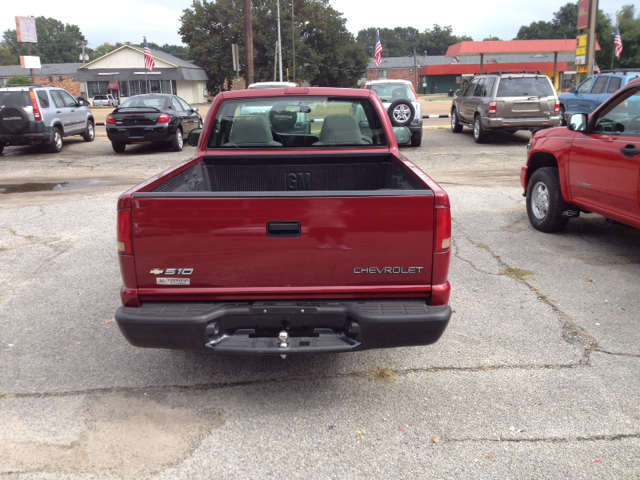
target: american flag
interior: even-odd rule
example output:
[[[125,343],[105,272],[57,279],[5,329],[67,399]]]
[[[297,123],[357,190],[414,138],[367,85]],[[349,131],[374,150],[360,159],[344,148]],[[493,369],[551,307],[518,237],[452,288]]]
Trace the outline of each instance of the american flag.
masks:
[[[593,71],[595,74],[599,74],[601,73],[599,68],[597,64],[595,59],[594,58],[593,65]]]
[[[374,56],[376,68],[377,67],[379,67],[381,63],[381,55],[383,50],[379,35],[379,31],[378,29],[377,34],[375,49],[375,58]]]
[[[616,33],[614,38],[615,54],[616,57],[620,58],[623,50],[623,46],[620,34],[619,29],[620,28],[616,27]]]
[[[146,37],[144,37],[144,57],[145,65],[146,69],[147,69],[152,72],[154,71],[155,65],[154,61],[147,43]]]

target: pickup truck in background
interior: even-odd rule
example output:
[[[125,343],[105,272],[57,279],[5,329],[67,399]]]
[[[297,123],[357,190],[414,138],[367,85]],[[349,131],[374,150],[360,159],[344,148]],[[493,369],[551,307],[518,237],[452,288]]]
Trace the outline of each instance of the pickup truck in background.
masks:
[[[378,96],[367,90],[320,88],[281,88],[220,93],[214,100],[202,130],[191,131],[189,142],[197,147],[197,156],[154,177],[120,196],[118,203],[118,248],[123,284],[116,320],[122,333],[133,346],[246,354],[310,354],[432,344],[441,337],[450,319],[448,274],[451,250],[451,216],[448,196],[435,182],[399,153],[398,143],[410,143],[410,132],[404,127],[393,127]]]
[[[534,133],[528,147],[528,160],[521,170],[521,182],[524,192],[529,220],[533,227],[544,232],[555,232],[565,228],[570,219],[579,216],[581,212],[596,213],[613,220],[640,228],[640,78],[618,90],[589,116],[585,113],[576,113],[568,117],[568,127],[550,129]]]

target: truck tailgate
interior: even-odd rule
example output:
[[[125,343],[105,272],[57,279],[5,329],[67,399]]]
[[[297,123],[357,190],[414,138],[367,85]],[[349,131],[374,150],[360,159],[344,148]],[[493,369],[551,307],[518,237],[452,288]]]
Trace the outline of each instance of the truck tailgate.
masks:
[[[254,299],[262,295],[289,298],[291,293],[302,294],[306,288],[315,293],[324,292],[326,297],[383,291],[379,287],[410,286],[409,291],[430,291],[434,235],[434,195],[429,190],[408,195],[303,196],[297,197],[249,196],[228,198],[217,196],[166,197],[135,193],[132,199],[132,236],[139,293],[142,300],[153,300],[155,295],[170,293],[178,298],[202,299],[241,298],[245,294]]]

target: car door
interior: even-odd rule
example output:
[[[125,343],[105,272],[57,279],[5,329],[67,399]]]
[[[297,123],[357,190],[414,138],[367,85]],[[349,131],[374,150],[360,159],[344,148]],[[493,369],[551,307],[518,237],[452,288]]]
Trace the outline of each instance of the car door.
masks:
[[[73,120],[71,111],[71,107],[66,106],[62,96],[60,95],[61,91],[59,90],[50,90],[49,92],[55,106],[55,116],[61,120],[65,134],[73,130]]]
[[[479,78],[475,86],[473,93],[471,97],[469,97],[468,104],[470,119],[473,120],[475,113],[479,107],[483,97],[483,89],[485,82],[485,78]]]
[[[188,122],[188,127],[185,128],[185,133],[191,132],[190,131],[199,127],[200,118],[197,112],[185,101],[179,97],[177,97],[178,100],[183,107],[185,112],[185,116],[183,122]]]
[[[180,119],[183,129],[183,133],[186,137],[190,130],[189,119],[187,113],[184,108],[179,101],[177,97],[173,96],[171,98],[171,107],[175,112],[176,116]]]
[[[586,133],[576,133],[570,151],[569,174],[572,199],[632,218],[640,219],[639,187],[640,183],[640,119],[628,111],[628,102],[636,100],[640,102],[640,84],[633,92],[633,96],[623,95],[597,113],[598,118],[593,121],[593,130]]]
[[[607,86],[611,76],[602,75],[597,77],[591,90],[588,94],[585,94],[583,99],[589,110],[584,112],[589,114],[595,110],[605,99],[610,96],[606,94]]]
[[[473,97],[473,94],[478,83],[478,78],[474,78],[464,91],[459,103],[460,107],[460,114],[461,118],[468,122],[473,122],[473,110],[471,110],[471,101]]]
[[[82,131],[85,129],[86,114],[85,110],[81,108],[76,99],[64,90],[57,90],[65,106],[67,113],[69,116],[69,122],[65,128],[67,134],[68,133]]]
[[[588,102],[584,97],[590,93],[597,76],[592,76],[583,81],[576,90],[575,94],[567,99],[565,103],[566,111],[573,113],[590,113]]]

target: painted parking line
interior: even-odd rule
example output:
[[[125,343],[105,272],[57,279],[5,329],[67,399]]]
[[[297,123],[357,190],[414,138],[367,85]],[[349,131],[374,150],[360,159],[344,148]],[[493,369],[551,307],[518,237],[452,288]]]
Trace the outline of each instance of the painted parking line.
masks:
[[[105,122],[96,122],[96,124],[94,125],[99,126],[105,126]]]
[[[449,114],[441,114],[439,115],[423,115],[422,119],[429,118],[449,118],[452,116]]]

